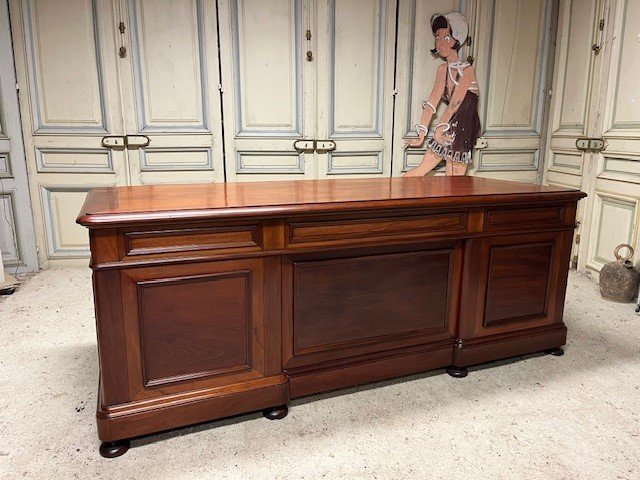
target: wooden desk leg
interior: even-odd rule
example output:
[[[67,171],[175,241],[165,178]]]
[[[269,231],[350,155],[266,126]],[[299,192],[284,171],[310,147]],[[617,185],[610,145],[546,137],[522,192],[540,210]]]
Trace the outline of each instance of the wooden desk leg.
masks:
[[[564,351],[562,347],[556,347],[558,348],[548,349],[550,350],[545,350],[545,353],[555,356],[560,356],[564,355]]]
[[[464,367],[451,366],[446,368],[446,373],[455,378],[463,378],[467,376],[468,374],[468,369]]]
[[[287,405],[283,405],[263,410],[263,414],[267,419],[272,420],[277,420],[282,419],[286,417],[288,413],[288,409]]]
[[[113,458],[118,457],[124,454],[129,450],[130,446],[130,440],[117,440],[119,441],[107,442],[102,442],[99,450],[101,455],[105,458]]]

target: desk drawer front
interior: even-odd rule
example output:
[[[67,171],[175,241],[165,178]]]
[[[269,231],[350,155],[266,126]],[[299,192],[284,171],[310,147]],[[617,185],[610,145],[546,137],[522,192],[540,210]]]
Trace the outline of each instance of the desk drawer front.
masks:
[[[526,229],[533,227],[545,227],[560,226],[564,224],[564,214],[565,207],[561,205],[540,208],[508,209],[496,209],[487,211],[486,222],[486,230],[491,231],[517,230]]]
[[[463,233],[466,228],[466,214],[462,212],[417,216],[343,220],[332,220],[309,222],[293,222],[289,224],[288,244],[314,244],[318,243],[336,245],[354,243],[392,237],[418,238],[436,236],[451,233]]]
[[[259,241],[259,230],[257,225],[235,225],[231,226],[193,228],[170,230],[146,231],[142,232],[132,231],[124,233],[125,255],[129,257],[134,256],[173,254],[212,250],[255,250],[260,248]]]

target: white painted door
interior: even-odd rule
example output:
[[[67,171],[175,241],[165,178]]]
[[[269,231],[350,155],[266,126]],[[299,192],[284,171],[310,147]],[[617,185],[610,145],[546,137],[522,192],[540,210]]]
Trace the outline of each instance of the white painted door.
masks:
[[[581,136],[604,139],[605,147],[601,152],[577,153],[574,137],[565,137],[562,149],[554,148],[553,160],[549,165],[546,179],[548,183],[561,183],[579,185],[589,195],[582,206],[577,265],[582,272],[596,277],[604,264],[614,259],[613,250],[620,243],[630,243],[637,251],[640,247],[638,235],[640,203],[640,92],[637,73],[640,68],[639,34],[640,30],[640,4],[632,0],[610,0],[601,2],[589,11],[582,2],[563,2],[564,20],[573,26],[581,18],[581,24],[590,25],[590,29],[577,30],[583,39],[580,46],[570,42],[575,39],[569,36],[565,63],[569,65],[564,71],[564,96],[560,115]],[[590,71],[580,75],[580,69],[584,63],[590,66]],[[561,141],[553,139],[552,149]],[[570,66],[579,71],[573,73]],[[559,135],[554,131],[552,139]]]
[[[224,182],[221,110],[220,104],[218,50],[215,0],[120,0],[121,19],[124,23],[123,42],[127,49],[126,57],[120,59],[129,170],[131,184],[184,183]]]
[[[113,2],[94,0],[10,0],[13,42],[17,70],[27,162],[29,166],[30,190],[42,267],[54,262],[63,265],[88,256],[88,237],[87,230],[74,223],[88,190],[93,187],[126,183],[127,170],[125,150],[104,148],[102,144],[103,136],[124,135],[117,71],[117,34],[118,19]]]
[[[8,4],[4,1],[0,1],[0,253],[0,278],[3,274],[3,264],[13,272],[34,271],[38,269],[35,237],[22,139],[12,50],[9,26]]]
[[[322,178],[331,175],[390,176],[393,112],[393,78],[396,0],[220,0],[220,28],[227,179],[232,181]]]
[[[442,61],[429,53],[435,41],[428,22],[434,13],[446,13],[457,10],[466,14],[470,25],[471,46],[462,47],[460,57],[473,56],[480,93],[479,109],[482,132],[469,174],[529,182],[539,182],[542,174],[541,149],[544,145],[545,87],[548,77],[551,29],[554,6],[553,0],[500,0],[469,2],[454,0],[400,0],[396,83],[397,88],[394,141],[394,175],[401,175],[407,170],[420,163],[425,149],[403,149],[405,140],[415,136],[415,125],[419,123],[422,112],[421,102],[428,97],[433,86],[436,70]],[[445,107],[442,103],[433,121],[437,121]],[[442,168],[433,173],[442,173]]]

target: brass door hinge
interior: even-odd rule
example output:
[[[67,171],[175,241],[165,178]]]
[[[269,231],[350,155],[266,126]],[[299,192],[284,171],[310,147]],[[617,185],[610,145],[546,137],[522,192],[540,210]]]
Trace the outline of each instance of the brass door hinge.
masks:
[[[578,255],[574,255],[571,260],[571,264],[570,268],[575,270],[576,268],[577,270],[578,260]]]
[[[576,244],[580,244],[581,237],[580,234],[576,234],[575,238],[575,242]]]

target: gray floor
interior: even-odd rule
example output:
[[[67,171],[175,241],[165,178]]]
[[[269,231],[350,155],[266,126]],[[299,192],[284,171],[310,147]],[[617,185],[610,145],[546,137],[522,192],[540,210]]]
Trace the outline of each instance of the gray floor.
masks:
[[[283,479],[476,479],[640,479],[640,320],[631,306],[608,303],[599,298],[596,285],[576,274],[571,274],[565,319],[571,333],[564,357],[534,355],[473,370],[465,380],[455,380],[439,371],[294,402],[288,418],[274,423],[254,414],[133,441],[133,448],[120,459],[106,460],[99,456],[94,420],[98,374],[89,270],[84,269],[46,270],[27,281],[14,295],[0,299],[0,477],[4,479],[26,478]]]

